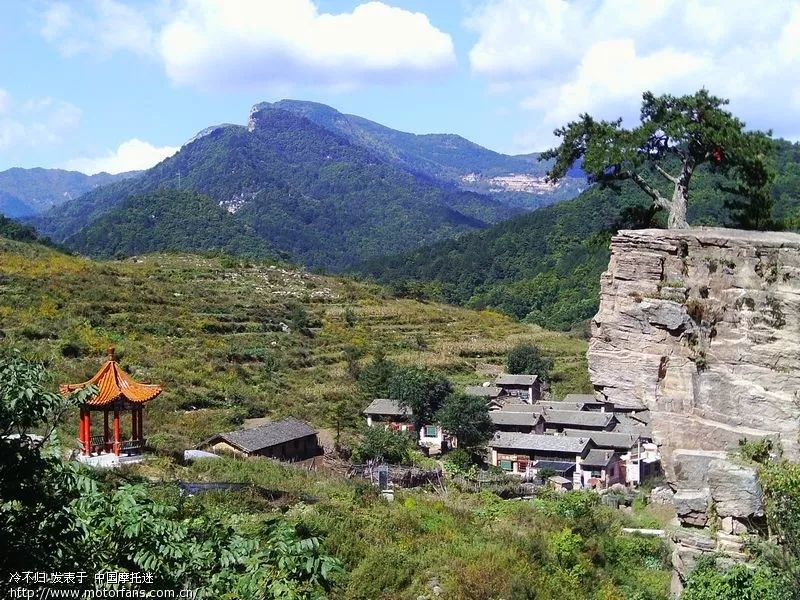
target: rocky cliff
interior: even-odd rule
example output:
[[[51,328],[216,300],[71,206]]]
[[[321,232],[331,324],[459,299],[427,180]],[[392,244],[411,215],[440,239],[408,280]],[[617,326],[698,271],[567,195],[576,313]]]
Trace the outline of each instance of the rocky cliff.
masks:
[[[609,269],[602,277],[600,308],[593,321],[588,361],[591,378],[597,392],[620,406],[645,407],[651,411],[654,438],[662,445],[667,473],[674,477],[671,455],[675,449],[723,451],[737,447],[739,439],[773,438],[789,458],[800,459],[800,234],[697,228],[686,230],[651,230],[621,231],[612,239]]]

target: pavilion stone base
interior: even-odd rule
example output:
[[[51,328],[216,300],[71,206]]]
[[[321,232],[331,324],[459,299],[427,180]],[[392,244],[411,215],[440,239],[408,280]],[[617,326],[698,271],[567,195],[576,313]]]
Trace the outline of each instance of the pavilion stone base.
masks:
[[[124,455],[118,456],[112,453],[101,453],[103,454],[89,456],[81,454],[77,455],[77,461],[83,464],[96,468],[117,468],[126,464],[135,464],[143,461],[147,458],[142,455],[136,455],[126,456]]]

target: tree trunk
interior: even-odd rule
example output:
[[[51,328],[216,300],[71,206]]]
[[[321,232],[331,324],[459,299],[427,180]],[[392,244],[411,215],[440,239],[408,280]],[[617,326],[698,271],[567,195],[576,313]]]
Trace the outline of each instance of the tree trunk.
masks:
[[[687,213],[687,198],[678,192],[678,187],[676,187],[675,193],[668,209],[668,229],[685,229],[689,227],[686,217]]]
[[[694,166],[693,161],[687,160],[683,166],[682,172],[675,183],[672,199],[668,207],[669,212],[668,217],[668,228],[673,229],[685,229],[689,227],[687,220],[687,212],[689,189],[689,182],[693,173]]]

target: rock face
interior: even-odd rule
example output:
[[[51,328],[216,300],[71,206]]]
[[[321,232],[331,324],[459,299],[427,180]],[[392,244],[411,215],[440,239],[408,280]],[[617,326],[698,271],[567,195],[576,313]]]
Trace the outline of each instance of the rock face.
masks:
[[[674,479],[671,456],[676,449],[722,451],[736,448],[740,439],[774,438],[789,459],[800,457],[800,235],[706,228],[683,230],[651,230],[621,231],[612,239],[609,269],[602,277],[600,308],[593,321],[588,361],[591,378],[597,393],[620,406],[643,407],[650,409],[654,436],[661,445],[666,473]]]

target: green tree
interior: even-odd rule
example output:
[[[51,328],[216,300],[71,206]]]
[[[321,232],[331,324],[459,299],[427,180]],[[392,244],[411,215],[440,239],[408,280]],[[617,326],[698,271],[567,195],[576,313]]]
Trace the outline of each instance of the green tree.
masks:
[[[388,360],[383,349],[379,347],[375,352],[371,363],[362,369],[358,377],[358,383],[360,387],[366,395],[372,398],[385,397],[389,397],[389,382],[397,367],[394,363]]]
[[[543,153],[540,160],[556,160],[547,177],[554,181],[563,178],[576,162],[582,161],[582,167],[592,181],[611,185],[624,181],[631,181],[647,194],[656,208],[668,210],[668,227],[673,228],[686,228],[691,179],[699,166],[706,164],[729,179],[731,186],[724,189],[741,197],[737,204],[744,221],[748,221],[757,227],[764,225],[764,217],[769,215],[770,187],[774,175],[768,159],[775,149],[768,132],[745,131],[745,124],[723,108],[728,102],[702,89],[694,94],[677,97],[670,95],[655,96],[652,92],[644,92],[639,126],[629,129],[623,128],[621,119],[611,121],[597,120],[586,113],[554,132],[562,140],[560,145]],[[662,190],[663,185],[672,191],[666,194]]]
[[[410,454],[415,446],[414,439],[406,432],[392,430],[387,428],[377,426],[367,428],[363,433],[360,444],[354,449],[353,460],[357,462],[365,462],[369,460],[381,459],[393,464],[404,464],[409,462]]]
[[[412,418],[415,426],[415,430],[419,431],[423,424],[432,422],[434,416],[446,399],[453,391],[452,385],[448,380],[425,369],[413,367],[408,367],[395,371],[389,381],[389,397],[398,401],[401,406],[409,409],[413,414]]]
[[[554,363],[551,358],[542,356],[541,352],[537,346],[530,344],[520,344],[510,350],[507,357],[507,369],[510,374],[526,374],[537,375],[541,381],[550,381],[550,372],[553,367]]]
[[[76,547],[79,533],[75,518],[66,508],[78,495],[78,474],[63,464],[58,455],[58,445],[54,444],[51,452],[45,451],[45,445],[53,434],[54,425],[63,412],[92,390],[88,389],[67,399],[46,389],[46,373],[42,364],[25,360],[16,353],[0,359],[0,592],[9,584],[7,573],[17,571],[41,571],[68,570],[78,566],[81,559]]]
[[[436,414],[437,421],[445,430],[457,438],[459,447],[472,450],[482,446],[490,439],[494,430],[493,424],[489,416],[487,404],[484,399],[459,393],[449,395],[442,407]]]

